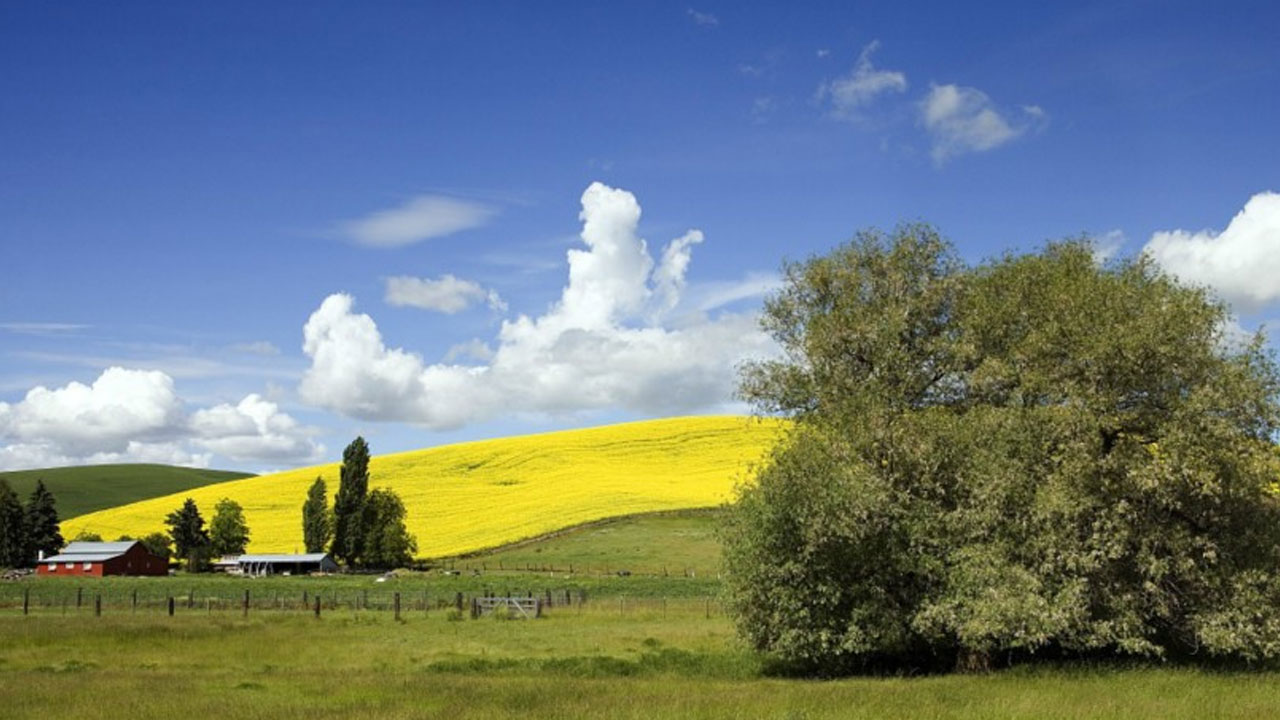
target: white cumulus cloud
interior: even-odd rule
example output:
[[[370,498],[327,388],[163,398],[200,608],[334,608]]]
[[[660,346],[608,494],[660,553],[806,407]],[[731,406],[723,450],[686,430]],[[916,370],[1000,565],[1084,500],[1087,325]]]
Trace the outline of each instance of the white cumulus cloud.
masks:
[[[1021,115],[1011,120],[999,111],[989,97],[978,89],[949,84],[933,86],[919,105],[921,122],[932,138],[932,157],[939,165],[954,156],[990,150],[1010,142],[1032,129],[1044,126],[1048,119],[1047,113],[1039,106],[1023,106]]]
[[[361,219],[346,222],[341,227],[342,234],[360,244],[379,247],[398,247],[437,237],[445,236],[485,224],[495,213],[495,209],[483,204],[440,195],[420,195],[397,207],[375,212]]]
[[[775,352],[771,340],[759,330],[755,315],[730,313],[682,319],[678,327],[669,327],[671,311],[679,303],[693,246],[702,240],[702,233],[693,230],[667,244],[656,264],[637,228],[642,211],[633,194],[594,182],[581,196],[582,241],[585,247],[568,250],[569,278],[559,300],[543,315],[504,321],[487,360],[481,365],[427,364],[419,354],[387,345],[371,316],[355,312],[353,297],[337,293],[326,298],[304,326],[304,351],[313,361],[300,386],[300,396],[309,403],[362,419],[407,421],[438,429],[453,428],[506,413],[553,413],[612,408],[648,413],[672,413],[719,407],[731,400],[736,363]]]
[[[1223,231],[1203,230],[1197,231],[1175,230],[1155,232],[1143,250],[1167,271],[1187,282],[1211,287],[1240,311],[1247,312],[1258,310],[1280,299],[1280,194],[1273,192],[1261,192],[1250,198],[1240,212],[1236,214]]]
[[[436,280],[409,276],[396,276],[387,278],[384,299],[389,305],[415,307],[450,314],[455,314],[476,303],[485,302],[493,311],[502,312],[508,307],[496,291],[486,289],[477,283],[455,277],[451,274],[445,274]]]
[[[155,462],[206,467],[215,452],[236,460],[316,459],[323,449],[307,438],[308,433],[273,404],[250,394],[235,408],[225,405],[188,414],[171,377],[160,371],[110,367],[90,385],[73,381],[59,388],[34,387],[18,403],[0,403],[0,469],[8,469],[116,462]]]
[[[871,62],[871,56],[879,46],[878,41],[873,41],[862,50],[854,67],[848,74],[823,83],[818,90],[817,95],[818,101],[829,100],[832,114],[838,117],[851,117],[860,109],[871,103],[877,96],[887,93],[904,92],[908,86],[906,75],[899,71],[876,69]]]

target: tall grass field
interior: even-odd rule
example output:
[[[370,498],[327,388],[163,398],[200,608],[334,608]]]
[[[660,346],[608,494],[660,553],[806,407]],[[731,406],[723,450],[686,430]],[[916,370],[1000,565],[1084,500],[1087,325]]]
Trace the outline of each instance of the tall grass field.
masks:
[[[708,614],[701,600],[687,599],[620,608],[616,601],[553,609],[538,620],[466,619],[445,611],[405,613],[398,623],[389,612],[346,609],[317,618],[306,612],[254,612],[247,620],[237,611],[180,610],[176,616],[113,610],[97,617],[90,611],[22,615],[8,608],[0,613],[0,715],[8,719],[144,720],[183,717],[299,719],[348,717],[407,718],[823,718],[1030,719],[1106,718],[1178,720],[1274,717],[1280,702],[1280,675],[1266,672],[1211,672],[1175,667],[1045,666],[973,676],[858,678],[819,682],[774,676],[768,664],[738,643],[726,618]]]
[[[460,444],[371,458],[369,486],[393,488],[406,503],[408,530],[417,537],[419,557],[445,557],[495,547],[577,525],[619,515],[715,506],[729,499],[735,483],[744,481],[782,430],[781,423],[736,416],[710,416],[667,419]],[[125,534],[136,537],[164,529],[164,518],[190,496],[208,516],[219,499],[228,497],[242,504],[251,533],[249,552],[290,552],[302,550],[301,509],[308,488],[317,476],[325,478],[332,499],[338,488],[339,465],[334,463],[200,487],[80,516],[63,524],[64,536],[91,530],[109,539]]]

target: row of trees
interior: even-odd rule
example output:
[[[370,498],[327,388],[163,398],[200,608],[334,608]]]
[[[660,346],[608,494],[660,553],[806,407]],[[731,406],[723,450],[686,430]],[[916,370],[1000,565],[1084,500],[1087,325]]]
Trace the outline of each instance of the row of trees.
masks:
[[[1091,654],[1272,659],[1280,657],[1280,374],[1261,337],[1233,339],[1228,308],[1202,290],[1181,285],[1144,258],[1100,265],[1087,242],[1052,243],[1044,251],[967,266],[929,226],[909,224],[890,236],[868,231],[829,255],[786,266],[784,287],[766,302],[763,323],[786,354],[777,360],[749,365],[741,379],[741,394],[764,412],[793,417],[794,426],[732,508],[725,530],[727,591],[740,632],[755,646],[815,671],[836,672],[885,663],[982,669],[998,658]]]
[[[42,552],[48,555],[55,554],[64,545],[54,498],[40,479],[25,506],[5,479],[0,478],[0,567],[31,567]]]
[[[409,563],[417,549],[416,538],[405,527],[406,509],[398,495],[390,489],[380,488],[369,491],[369,448],[363,437],[357,437],[344,451],[340,474],[340,483],[332,511],[328,508],[326,483],[321,476],[316,478],[302,507],[304,542],[307,552],[330,552],[338,559],[351,566],[382,567],[399,567]]]
[[[188,497],[181,507],[168,515],[165,520],[176,557],[182,559],[192,571],[206,566],[210,558],[244,553],[250,538],[250,532],[240,504],[228,498],[221,499],[215,506],[215,512],[207,530],[203,518],[194,500]]]

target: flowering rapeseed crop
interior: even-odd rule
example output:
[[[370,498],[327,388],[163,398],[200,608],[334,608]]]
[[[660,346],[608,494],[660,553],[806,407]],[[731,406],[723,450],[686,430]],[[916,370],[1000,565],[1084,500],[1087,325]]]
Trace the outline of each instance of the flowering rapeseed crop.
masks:
[[[675,418],[452,445],[371,458],[370,487],[392,487],[406,503],[408,530],[417,536],[420,557],[442,557],[493,547],[589,521],[640,512],[712,506],[729,499],[734,483],[746,479],[751,465],[761,459],[779,433],[781,423],[731,416]],[[208,520],[218,499],[228,497],[242,504],[251,532],[250,552],[302,552],[301,509],[308,487],[319,474],[328,482],[330,504],[338,488],[339,466],[335,463],[216,484],[85,515],[63,522],[63,535],[73,537],[83,529],[111,539],[124,534],[136,537],[165,528],[164,517],[191,496]]]

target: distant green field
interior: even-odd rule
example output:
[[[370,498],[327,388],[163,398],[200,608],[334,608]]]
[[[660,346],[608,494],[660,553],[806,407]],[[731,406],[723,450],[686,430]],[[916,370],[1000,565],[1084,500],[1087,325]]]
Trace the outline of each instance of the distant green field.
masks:
[[[0,474],[25,502],[41,478],[55,497],[60,518],[65,519],[95,511],[221,482],[250,477],[248,473],[148,464],[116,464],[4,472]]]
[[[572,528],[545,538],[502,548],[455,561],[455,566],[466,568],[564,571],[572,568],[575,572],[607,574],[625,570],[638,575],[688,575],[706,577],[718,573],[720,558],[720,544],[715,535],[720,512],[716,510],[690,510],[632,516]]]

